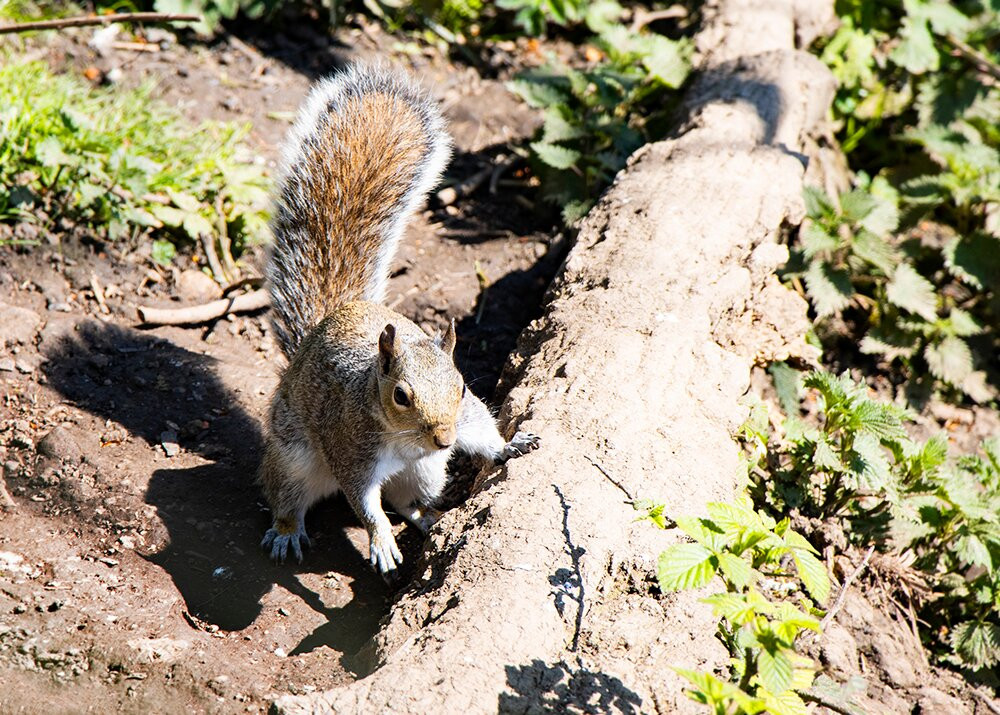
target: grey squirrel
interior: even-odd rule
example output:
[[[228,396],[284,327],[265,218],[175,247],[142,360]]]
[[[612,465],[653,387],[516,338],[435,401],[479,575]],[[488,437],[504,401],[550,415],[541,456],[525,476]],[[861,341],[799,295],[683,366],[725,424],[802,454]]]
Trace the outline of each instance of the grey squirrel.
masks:
[[[438,517],[433,507],[445,484],[447,460],[455,449],[501,462],[538,448],[539,437],[518,431],[509,442],[502,437],[488,408],[467,389],[453,359],[456,337],[453,321],[443,336],[429,337],[413,322],[382,305],[390,266],[406,220],[438,181],[450,154],[450,140],[437,107],[408,79],[393,71],[358,65],[314,85],[285,144],[272,227],[273,243],[266,271],[277,339],[289,362],[271,401],[269,431],[258,479],[275,518],[261,545],[282,562],[290,549],[301,562],[302,547],[310,544],[303,525],[308,508],[340,490],[369,532],[371,564],[384,575],[392,575],[402,559],[382,504],[383,498],[403,517],[425,532]]]

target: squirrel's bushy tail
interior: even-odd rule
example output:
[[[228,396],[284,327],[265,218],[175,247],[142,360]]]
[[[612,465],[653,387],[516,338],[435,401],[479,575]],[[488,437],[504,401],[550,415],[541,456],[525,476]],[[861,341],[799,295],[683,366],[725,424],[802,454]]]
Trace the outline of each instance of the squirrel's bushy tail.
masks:
[[[383,301],[390,265],[407,218],[439,179],[450,152],[450,142],[437,106],[407,78],[397,72],[358,64],[315,85],[300,110],[298,119],[286,142],[272,227],[273,243],[267,274],[279,345],[290,359],[304,336],[334,307],[352,300]]]

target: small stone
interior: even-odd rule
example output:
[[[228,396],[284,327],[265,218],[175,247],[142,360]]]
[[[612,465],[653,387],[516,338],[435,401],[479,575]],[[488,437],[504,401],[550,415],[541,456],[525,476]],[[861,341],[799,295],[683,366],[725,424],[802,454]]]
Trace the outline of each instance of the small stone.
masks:
[[[7,372],[13,372],[15,369],[15,361],[9,357],[5,357],[0,360],[0,371]]]
[[[78,463],[84,454],[76,440],[67,428],[59,426],[52,430],[37,443],[37,451],[44,456],[55,459],[66,460]]]
[[[137,652],[137,659],[141,662],[161,662],[168,663],[176,659],[190,647],[189,641],[165,637],[163,638],[136,639],[127,641],[129,647]]]
[[[177,278],[175,288],[177,295],[185,302],[204,302],[218,298],[221,293],[219,286],[212,278],[199,270],[193,269],[181,271]]]
[[[17,476],[20,469],[20,463],[14,460],[8,460],[4,462],[3,469],[4,476],[8,478],[12,478]]]
[[[19,603],[14,606],[13,611],[14,614],[22,614],[27,611],[27,607],[22,603]]]
[[[31,310],[13,305],[0,304],[0,334],[7,345],[31,343],[41,323],[40,315]]]
[[[177,433],[171,429],[160,433],[161,445],[167,457],[174,457],[179,453],[180,447],[177,441],[178,440]]]
[[[283,616],[289,616],[290,614],[288,610],[283,607],[278,608],[278,613]]]
[[[23,359],[16,360],[15,366],[18,371],[24,374],[30,374],[34,372],[35,366],[29,362]]]
[[[127,535],[120,536],[118,541],[124,548],[131,549],[135,549],[135,540],[133,536]]]
[[[280,658],[284,658],[287,657],[287,652],[282,648],[279,647],[274,649],[274,655],[275,655]]]

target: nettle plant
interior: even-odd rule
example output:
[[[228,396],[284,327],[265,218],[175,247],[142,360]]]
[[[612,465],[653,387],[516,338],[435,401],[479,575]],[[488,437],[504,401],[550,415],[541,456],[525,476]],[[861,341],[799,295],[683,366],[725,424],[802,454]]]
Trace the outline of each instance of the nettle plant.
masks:
[[[619,22],[625,10],[615,2],[590,3],[584,18],[593,35],[587,55],[598,58],[577,69],[554,61],[543,68],[522,73],[508,86],[531,106],[544,110],[544,123],[536,140],[530,144],[533,169],[541,180],[545,198],[563,207],[563,218],[569,225],[582,217],[635,150],[664,131],[671,106],[671,91],[681,87],[690,70],[691,44],[687,39],[673,40],[655,33],[628,29]]]
[[[929,587],[929,594],[918,604],[924,642],[944,660],[971,670],[991,668],[1000,660],[1000,438],[985,441],[981,454],[949,459],[947,439],[941,435],[920,443],[909,438],[904,427],[912,415],[902,407],[872,399],[865,387],[844,376],[815,371],[802,378],[802,384],[816,399],[818,425],[808,424],[795,413],[785,420],[783,429],[769,434],[764,422],[752,433],[751,446],[760,454],[760,444],[766,445],[766,453],[751,465],[751,496],[770,513],[785,514],[794,510],[807,518],[848,520],[847,532],[856,547],[873,546],[911,563]]]
[[[663,591],[701,588],[717,577],[724,589],[705,598],[719,619],[718,635],[733,657],[727,679],[711,673],[677,669],[693,686],[687,694],[719,714],[769,712],[778,715],[798,715],[806,711],[800,693],[811,687],[815,674],[815,663],[795,650],[797,640],[804,631],[819,631],[816,604],[826,602],[831,583],[810,542],[790,528],[788,518],[777,521],[756,510],[745,495],[733,503],[710,503],[705,518],[678,517],[677,524],[694,542],[675,544],[660,555],[657,576]]]
[[[981,232],[963,238],[941,226],[895,234],[902,210],[907,208],[899,193],[883,176],[870,180],[862,174],[857,187],[834,200],[819,189],[807,186],[804,193],[808,219],[800,229],[784,278],[804,280],[806,292],[820,321],[820,334],[831,318],[842,318],[848,310],[858,311],[863,318],[853,321],[863,331],[859,347],[863,353],[881,356],[888,365],[901,367],[908,377],[919,377],[926,373],[982,403],[997,396],[984,369],[979,369],[975,355],[978,344],[981,363],[989,363],[998,336],[993,326],[1000,278],[1000,240]]]

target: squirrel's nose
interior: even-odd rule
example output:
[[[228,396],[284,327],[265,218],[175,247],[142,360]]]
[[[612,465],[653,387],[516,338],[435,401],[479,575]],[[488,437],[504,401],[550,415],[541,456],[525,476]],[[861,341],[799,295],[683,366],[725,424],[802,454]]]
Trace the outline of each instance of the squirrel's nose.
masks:
[[[433,431],[433,441],[436,446],[441,449],[446,449],[454,444],[456,437],[456,432],[454,427],[439,427]]]

